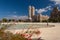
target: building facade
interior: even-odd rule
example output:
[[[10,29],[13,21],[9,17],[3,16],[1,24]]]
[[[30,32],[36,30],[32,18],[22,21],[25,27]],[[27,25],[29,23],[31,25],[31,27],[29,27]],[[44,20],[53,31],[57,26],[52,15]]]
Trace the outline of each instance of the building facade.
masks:
[[[42,20],[46,20],[50,17],[46,16],[43,16],[45,15],[39,14],[35,15],[35,7],[33,6],[29,6],[29,15],[28,16],[30,21],[35,22],[41,22]]]
[[[35,14],[35,7],[33,6],[29,6],[29,16],[28,16],[31,21],[32,19],[32,18]]]

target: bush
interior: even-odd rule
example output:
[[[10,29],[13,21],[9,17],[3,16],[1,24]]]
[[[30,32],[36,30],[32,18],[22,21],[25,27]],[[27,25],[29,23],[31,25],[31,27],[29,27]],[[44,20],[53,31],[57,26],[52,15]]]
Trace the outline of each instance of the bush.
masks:
[[[6,32],[6,33],[1,30],[0,31],[0,40],[25,40],[27,39],[23,37],[19,34],[13,34],[9,32]]]

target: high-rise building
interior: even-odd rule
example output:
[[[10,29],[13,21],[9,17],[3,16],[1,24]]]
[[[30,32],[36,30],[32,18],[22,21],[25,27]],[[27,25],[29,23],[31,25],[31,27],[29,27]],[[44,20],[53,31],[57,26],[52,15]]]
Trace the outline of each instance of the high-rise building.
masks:
[[[28,16],[31,21],[31,6],[29,6],[29,16]]]
[[[41,22],[40,21],[40,14],[38,14],[37,17],[37,21]]]
[[[42,20],[46,20],[50,17],[46,16],[45,16],[41,14],[35,15],[35,7],[33,6],[29,6],[29,14],[28,18],[29,16],[29,21],[36,22],[34,21],[38,22],[42,22]]]
[[[31,16],[32,18],[35,14],[35,7],[33,5],[31,8]]]
[[[35,14],[35,7],[33,6],[29,6],[29,19],[32,20],[32,18]]]

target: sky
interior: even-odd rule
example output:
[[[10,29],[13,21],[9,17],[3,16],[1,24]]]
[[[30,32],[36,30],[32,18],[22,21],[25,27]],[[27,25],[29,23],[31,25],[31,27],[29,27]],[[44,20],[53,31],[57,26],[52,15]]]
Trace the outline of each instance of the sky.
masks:
[[[36,14],[39,14],[40,13],[44,15],[48,15],[49,16],[54,6],[55,8],[56,5],[60,6],[59,3],[60,5],[60,0],[0,0],[0,18],[9,17],[13,18],[11,17],[16,17],[23,18],[21,17],[27,18],[29,11],[28,13],[28,8],[30,5],[35,7]]]

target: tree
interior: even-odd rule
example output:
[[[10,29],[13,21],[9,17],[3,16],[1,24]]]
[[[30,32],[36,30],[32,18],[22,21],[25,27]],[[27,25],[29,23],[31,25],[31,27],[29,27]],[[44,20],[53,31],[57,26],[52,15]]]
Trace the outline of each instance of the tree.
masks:
[[[19,19],[18,22],[21,22],[21,19]]]
[[[13,21],[11,22],[13,22],[17,21],[14,19],[9,19],[9,22]]]
[[[7,22],[8,21],[5,17],[4,19],[3,17],[2,22]]]

